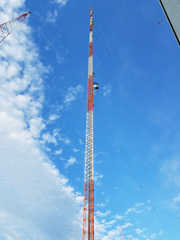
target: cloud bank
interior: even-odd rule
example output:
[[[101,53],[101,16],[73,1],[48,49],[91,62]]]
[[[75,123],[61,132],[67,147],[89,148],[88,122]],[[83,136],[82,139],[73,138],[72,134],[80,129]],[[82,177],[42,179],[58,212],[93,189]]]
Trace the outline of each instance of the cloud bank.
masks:
[[[39,68],[42,64],[39,59],[37,48],[31,37],[32,33],[32,29],[28,26],[28,19],[1,43],[0,50],[0,58],[1,62],[0,69],[0,140],[0,166],[1,170],[0,177],[0,189],[1,193],[0,204],[0,239],[12,240],[37,239],[45,240],[56,239],[79,239],[81,235],[82,208],[81,210],[82,198],[72,187],[68,185],[68,181],[53,165],[45,153],[41,144],[42,136],[47,137],[47,134],[42,135],[42,130],[46,130],[46,125],[44,120],[41,115],[44,100],[43,91],[43,76],[49,72],[44,68]],[[18,9],[24,6],[24,1],[6,0],[8,1],[1,1],[1,7],[3,11],[0,14],[0,22],[3,22],[21,14]],[[67,1],[58,1],[63,5]]]

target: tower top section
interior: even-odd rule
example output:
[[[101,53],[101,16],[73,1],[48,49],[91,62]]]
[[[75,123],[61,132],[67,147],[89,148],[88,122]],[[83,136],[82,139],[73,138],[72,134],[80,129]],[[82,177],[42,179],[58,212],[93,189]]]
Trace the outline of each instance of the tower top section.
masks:
[[[90,24],[89,22],[90,26],[92,26],[94,25],[93,22],[93,11],[91,7],[90,14]],[[92,31],[92,28],[90,27],[90,31]]]

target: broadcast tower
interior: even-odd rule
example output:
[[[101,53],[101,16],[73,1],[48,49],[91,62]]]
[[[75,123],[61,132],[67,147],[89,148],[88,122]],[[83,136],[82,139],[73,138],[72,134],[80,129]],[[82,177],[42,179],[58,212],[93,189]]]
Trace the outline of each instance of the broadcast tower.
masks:
[[[98,89],[98,84],[94,82],[93,81],[94,74],[93,71],[93,11],[91,7],[90,14],[90,19],[89,48],[89,52],[88,73],[88,83],[87,104],[87,109],[86,130],[86,138],[85,159],[85,169],[84,190],[84,195],[83,216],[83,225],[82,240],[94,240],[94,173],[93,152],[93,93],[93,89]]]

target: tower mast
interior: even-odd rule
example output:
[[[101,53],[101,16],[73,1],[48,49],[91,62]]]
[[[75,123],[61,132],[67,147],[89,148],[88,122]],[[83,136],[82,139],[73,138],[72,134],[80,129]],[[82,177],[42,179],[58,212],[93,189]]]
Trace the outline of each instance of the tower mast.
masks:
[[[30,12],[26,12],[28,13],[23,14],[16,18],[10,21],[4,23],[0,25],[0,43],[16,28],[19,24],[25,20],[28,14],[30,14]]]
[[[123,231],[122,225],[121,227],[122,239],[123,240],[124,240]]]
[[[87,104],[87,108],[86,129],[86,138],[85,159],[85,169],[84,190],[84,195],[83,216],[83,227],[82,240],[94,240],[94,173],[93,152],[93,75],[94,77],[93,70],[93,11],[91,7],[90,14],[90,19],[89,48],[89,52],[88,73],[88,83]]]

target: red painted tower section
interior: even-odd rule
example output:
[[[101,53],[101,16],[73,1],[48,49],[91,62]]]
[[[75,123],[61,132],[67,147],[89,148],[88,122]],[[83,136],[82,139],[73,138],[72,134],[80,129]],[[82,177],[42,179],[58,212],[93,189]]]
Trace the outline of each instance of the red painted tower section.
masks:
[[[90,14],[90,20],[89,25],[90,23],[89,44],[89,52],[88,73],[88,83],[87,104],[87,109],[86,130],[86,139],[85,160],[85,169],[84,190],[84,194],[83,215],[83,225],[82,240],[94,240],[94,173],[93,152],[93,75],[94,77],[93,70],[93,11],[91,7]]]
[[[26,12],[28,13],[23,14],[16,18],[8,22],[6,22],[0,25],[0,43],[15,29],[18,25],[26,19],[27,15],[31,14],[29,13],[31,12]]]

